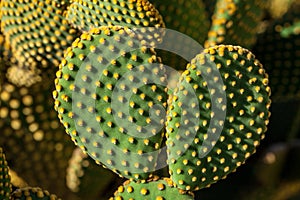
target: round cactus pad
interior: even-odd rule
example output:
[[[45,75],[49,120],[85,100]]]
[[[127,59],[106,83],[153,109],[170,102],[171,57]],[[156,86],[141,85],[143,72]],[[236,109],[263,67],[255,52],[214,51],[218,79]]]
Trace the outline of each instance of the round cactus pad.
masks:
[[[89,154],[93,159],[125,177],[139,179],[148,178],[148,173],[154,170],[162,139],[165,115],[163,110],[166,106],[165,77],[165,71],[152,49],[141,46],[140,41],[135,38],[135,34],[128,28],[114,27],[104,27],[93,29],[76,40],[66,54],[65,58],[62,62],[55,81],[56,89],[53,93],[55,100],[55,108],[58,112],[59,117],[64,125],[68,134],[72,137],[76,144]]]
[[[121,186],[118,189],[110,200],[128,200],[126,199],[137,200],[143,199],[146,200],[171,200],[175,199],[186,200],[193,200],[194,198],[192,193],[190,192],[184,191],[179,189],[175,187],[174,186],[173,182],[168,178],[158,179],[158,177],[154,177],[154,179],[148,182],[141,183],[137,183],[132,181],[127,181]]]
[[[249,156],[255,152],[255,147],[259,145],[260,141],[264,136],[270,114],[268,110],[270,106],[270,89],[268,85],[268,77],[261,65],[251,52],[238,46],[229,46],[221,45],[206,49],[192,60],[185,71],[180,78],[179,85],[175,90],[171,100],[170,99],[167,115],[167,141],[169,170],[172,179],[179,188],[186,190],[197,190],[207,186],[225,177],[243,163]]]

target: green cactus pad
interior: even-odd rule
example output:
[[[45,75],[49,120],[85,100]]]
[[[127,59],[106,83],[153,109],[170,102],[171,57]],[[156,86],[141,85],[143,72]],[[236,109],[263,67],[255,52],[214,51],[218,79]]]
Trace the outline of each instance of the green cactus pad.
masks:
[[[175,183],[177,187],[186,190],[198,190],[218,181],[224,178],[230,173],[236,170],[250,155],[254,153],[264,135],[270,114],[268,110],[270,106],[270,89],[268,85],[268,77],[259,61],[255,59],[254,55],[249,51],[238,46],[229,46],[221,45],[206,49],[194,59],[190,63],[180,79],[178,88],[176,88],[172,98],[169,103],[167,118],[167,136],[168,160],[171,178]]]
[[[51,92],[54,86],[52,78],[47,79],[44,77],[41,84],[35,84],[30,87],[18,87],[6,81],[0,88],[0,138],[0,145],[5,150],[7,160],[10,164],[10,168],[13,170],[30,185],[38,185],[63,197],[69,196],[68,189],[65,184],[64,180],[66,176],[66,171],[68,164],[68,160],[71,156],[75,146],[68,135],[65,132],[64,128],[60,123],[57,114],[53,108],[53,101]]]
[[[18,58],[19,67],[33,70],[38,73],[45,68],[53,68],[58,65],[63,56],[65,50],[73,41],[77,35],[77,31],[69,26],[67,21],[63,16],[63,10],[65,3],[61,4],[56,1],[52,1],[48,0],[42,1],[35,0],[31,1],[27,0],[19,0],[15,1],[7,0],[3,0],[1,3],[1,14],[2,16],[1,27],[11,46],[14,57]]]
[[[167,28],[175,32],[176,31],[180,32],[180,34],[175,34],[168,30],[168,32],[173,34],[166,34],[165,39],[169,41],[168,43],[169,49],[179,49],[182,51],[186,51],[188,55],[192,54],[193,56],[197,54],[190,53],[194,50],[192,42],[197,42],[202,45],[206,39],[209,28],[209,21],[205,10],[205,6],[201,0],[171,0],[167,1],[157,0],[151,0],[150,2],[156,7],[161,14],[165,22]],[[185,70],[186,64],[191,60],[186,60],[179,55],[174,54],[170,52],[164,50],[156,49],[157,53],[162,59],[163,64],[171,67],[178,70]],[[189,37],[184,37],[181,34]]]
[[[300,58],[299,54],[300,48],[300,37],[299,25],[299,20],[300,16],[299,11],[300,7],[300,3],[296,3],[292,5],[290,10],[284,15],[282,19],[278,20],[271,24],[263,34],[259,35],[257,43],[253,51],[265,67],[266,71],[270,74],[270,84],[272,91],[272,96],[274,101],[283,101],[300,98]]]
[[[265,5],[265,1],[263,0],[245,1],[247,0],[218,0],[216,6],[215,12],[212,18],[212,25],[210,30],[208,34],[208,39],[205,43],[206,48],[221,44],[239,45],[247,48],[251,48],[255,43],[256,39],[256,35],[261,21],[263,16],[263,9]]]
[[[155,0],[149,0],[158,10],[162,16],[164,20],[166,27],[167,28],[178,31],[191,37],[198,42],[202,44],[205,40],[207,36],[207,33],[209,29],[209,23],[207,15],[205,10],[205,6],[202,0],[192,0],[188,1],[180,0],[171,0],[167,1]],[[175,42],[180,42],[179,40]]]
[[[5,155],[2,148],[0,146],[0,199],[4,200],[8,200],[12,191],[11,180],[9,174],[9,170],[5,156]]]
[[[61,200],[61,198],[59,198],[55,195],[54,194],[50,194],[47,190],[42,190],[41,188],[35,187],[28,187],[24,188],[18,189],[13,192],[11,196],[11,200],[29,200],[27,199],[34,200]]]
[[[152,4],[149,3],[148,0],[104,0],[97,1],[89,0],[74,0],[74,1],[69,8],[66,15],[67,18],[72,25],[82,30],[88,30],[92,28],[96,28],[102,26],[109,26],[118,25],[128,27],[164,27],[164,22],[163,24],[162,18]]]
[[[115,192],[114,197],[111,197],[110,200],[138,200],[142,199],[147,200],[171,200],[175,199],[186,200],[192,200],[194,199],[194,195],[190,192],[184,191],[179,189],[175,187],[171,179],[167,178],[159,179],[158,177],[154,177],[154,179],[147,182],[139,183],[134,182],[130,181],[125,181],[123,185],[119,187],[117,191]]]
[[[55,81],[56,89],[53,93],[55,101],[55,108],[61,121],[74,142],[91,156],[95,160],[117,173],[129,178],[140,179],[147,179],[156,162],[156,157],[162,141],[164,117],[160,109],[165,107],[167,98],[164,85],[165,79],[165,70],[160,63],[153,50],[142,46],[131,30],[119,27],[100,27],[82,35],[72,45],[61,64]]]

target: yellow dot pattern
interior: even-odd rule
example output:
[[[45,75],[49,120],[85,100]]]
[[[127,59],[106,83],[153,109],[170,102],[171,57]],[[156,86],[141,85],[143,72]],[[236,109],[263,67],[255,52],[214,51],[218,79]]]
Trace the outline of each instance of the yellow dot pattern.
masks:
[[[270,88],[268,85],[268,76],[260,63],[251,52],[238,46],[223,45],[206,49],[194,59],[190,63],[180,79],[180,83],[173,96],[173,99],[168,109],[167,120],[167,134],[168,160],[171,178],[179,188],[186,190],[198,190],[202,188],[207,187],[225,177],[243,163],[255,150],[263,138],[269,122],[270,92]],[[192,113],[185,112],[189,109],[195,111],[194,105],[187,99],[183,100],[187,93],[187,84],[194,86],[194,91],[198,98],[199,110]],[[208,86],[217,83],[218,77],[214,75],[214,70],[218,70],[225,85],[216,89],[208,90]],[[195,116],[190,116],[198,120],[198,125],[188,120],[182,122],[181,117],[188,114]],[[225,120],[215,118],[215,113],[227,110]],[[222,131],[220,137],[212,140],[209,134],[216,134],[216,130],[221,128]],[[182,133],[178,131],[181,123],[184,123],[191,128]],[[224,91],[226,94],[226,105],[224,99],[212,95]],[[189,144],[184,144],[191,135],[192,131],[196,132],[194,140]],[[204,80],[202,75],[205,71],[211,78],[208,80]],[[216,110],[212,110],[211,100],[217,102]],[[198,157],[200,153],[208,153],[202,158]],[[210,142],[208,146],[203,145],[203,141]],[[211,150],[207,147],[212,147]],[[211,64],[213,60],[214,65]]]
[[[11,195],[11,199],[15,200],[20,199],[25,199],[42,200],[62,200],[62,199],[53,194],[51,194],[46,190],[42,190],[41,188],[35,187],[26,187],[24,188],[18,189],[14,191]]]
[[[111,0],[105,1],[83,0],[74,0],[74,1],[69,8],[66,15],[67,18],[71,24],[83,30],[89,30],[90,28],[94,28],[102,26],[108,26],[119,25],[129,27],[155,27],[157,28],[164,27],[164,23],[158,11],[154,7],[148,0]]]
[[[3,199],[9,199],[10,195],[11,191],[12,193],[11,179],[9,175],[9,170],[5,155],[2,148],[0,146],[0,198]]]
[[[73,143],[65,132],[63,127],[59,122],[57,115],[53,107],[53,102],[51,92],[49,94],[49,84],[51,87],[52,79],[44,77],[43,84],[35,84],[29,87],[18,87],[8,82],[1,85],[0,96],[1,105],[0,106],[0,121],[1,137],[0,144],[6,151],[6,159],[11,163],[10,168],[20,175],[30,185],[37,185],[57,192],[55,193],[62,196],[68,195],[68,190],[63,180],[65,179],[68,160],[71,157],[74,147]]]
[[[256,40],[256,35],[259,28],[259,23],[263,16],[263,11],[265,4],[263,1],[257,0],[251,2],[245,1],[226,0],[224,1],[217,1],[215,11],[212,17],[212,24],[210,30],[208,34],[208,38],[204,46],[206,48],[221,44],[232,45],[238,45],[242,46],[246,48],[251,48],[255,44]]]
[[[0,31],[0,86],[4,81],[5,71],[6,71],[8,67],[10,67],[9,65],[12,54],[11,53],[11,49],[6,39],[1,30]]]
[[[77,35],[77,31],[69,26],[68,22],[63,16],[65,5],[63,2],[59,3],[55,1],[45,0],[47,1],[37,1],[39,0],[30,1],[26,0],[10,1],[3,0],[5,1],[1,1],[1,13],[2,17],[1,24],[1,28],[8,41],[11,46],[14,57],[18,59],[18,63],[19,67],[33,70],[37,73],[45,68],[54,68],[59,65],[59,63],[63,56],[65,50],[73,41]]]
[[[168,178],[164,178],[158,179],[160,178],[156,176],[153,178],[146,182],[141,182],[125,181],[123,185],[119,187],[117,191],[114,193],[114,197],[111,197],[110,200],[124,200],[128,199],[137,200],[142,199],[161,200],[178,199],[182,199],[193,200],[194,196],[192,192],[189,192],[181,190],[175,187],[174,188],[174,183]]]
[[[199,44],[203,44],[206,39],[209,28],[209,21],[206,13],[204,3],[200,0],[192,0],[188,1],[182,0],[173,0],[165,1],[151,0],[150,2],[157,8],[163,17],[165,23],[167,28],[172,30],[177,31],[190,37],[186,38],[182,37],[182,35],[178,34],[173,34],[171,31],[169,35],[168,33],[166,39],[170,49],[175,49],[183,51],[187,54],[189,54],[193,45],[193,41],[197,41]],[[187,61],[180,56],[164,50],[157,49],[157,53],[162,59],[163,64],[171,67],[177,70],[185,70],[186,66],[189,61]],[[175,41],[177,42],[170,42]]]
[[[263,63],[267,71],[270,75],[270,84],[272,91],[272,97],[273,101],[285,101],[293,99],[300,99],[300,87],[299,89],[300,81],[300,42],[299,31],[297,32],[296,30],[290,34],[285,35],[283,32],[299,22],[299,14],[300,4],[295,3],[291,7],[289,11],[284,15],[282,19],[279,19],[270,24],[267,29],[263,34],[259,35],[257,43],[253,51],[257,56],[259,60]]]
[[[202,1],[196,0],[185,1],[183,0],[175,0],[165,1],[149,0],[156,7],[163,17],[167,28],[178,31],[191,37],[195,40],[201,44],[203,44],[206,38],[209,27],[209,23],[207,15],[205,10],[205,6]],[[176,40],[176,43],[181,41]]]
[[[157,104],[166,107],[166,95],[164,87],[152,83],[148,83],[148,80],[165,79],[164,69],[159,63],[160,61],[156,56],[154,50],[142,47],[138,47],[139,43],[133,38],[131,33],[127,28],[115,27],[101,27],[96,29],[92,29],[89,33],[83,33],[80,38],[75,41],[69,49],[61,65],[55,81],[56,89],[53,93],[55,101],[55,107],[61,122],[65,127],[67,132],[75,142],[79,146],[96,160],[117,173],[129,178],[140,179],[144,179],[151,175],[150,171],[152,170],[155,164],[156,160],[155,156],[145,156],[147,152],[152,152],[160,149],[163,133],[164,119],[161,112],[153,106]],[[91,66],[83,67],[84,73],[81,74],[79,78],[85,88],[83,89],[76,85],[74,81],[80,67],[84,66],[80,57],[91,53],[91,48],[95,53],[91,55],[97,63]],[[72,107],[72,92],[82,95],[96,102],[94,107],[91,108],[85,101],[80,101],[76,103],[76,109],[80,109],[83,112],[75,113]],[[121,109],[116,111],[112,104],[112,94],[118,82],[118,90],[128,92],[133,95],[129,98],[119,91],[114,100],[128,108],[130,113],[125,112]],[[122,151],[121,154],[112,149],[107,149],[102,141],[107,139],[108,144],[115,146]],[[135,159],[129,161],[122,157],[123,153],[126,155],[133,153],[137,154]],[[160,119],[157,120],[150,118],[149,110],[152,108],[154,115]],[[89,121],[93,121],[101,126],[101,130],[90,125]],[[129,47],[128,45],[132,45],[134,50],[125,53],[121,50]],[[152,123],[162,126],[162,129],[151,128]],[[159,65],[150,68],[145,66],[156,62]],[[143,173],[130,173],[132,167]],[[142,137],[144,133],[151,133],[150,137],[146,139]],[[137,138],[129,134],[134,131],[138,136]],[[123,120],[124,124],[118,125],[117,120]],[[96,80],[91,77],[98,73]],[[95,87],[95,91],[91,91],[91,85]],[[116,54],[117,59],[109,58]],[[127,72],[132,75],[122,76]],[[145,163],[141,163],[141,159],[145,159]],[[118,81],[123,77],[125,81]],[[143,85],[135,88],[140,83]],[[96,49],[89,47],[94,45]],[[144,127],[150,125],[150,129]],[[114,162],[119,159],[122,162]],[[94,118],[88,119],[90,115]],[[103,151],[104,149],[105,153],[99,153]],[[108,67],[103,68],[107,64]]]

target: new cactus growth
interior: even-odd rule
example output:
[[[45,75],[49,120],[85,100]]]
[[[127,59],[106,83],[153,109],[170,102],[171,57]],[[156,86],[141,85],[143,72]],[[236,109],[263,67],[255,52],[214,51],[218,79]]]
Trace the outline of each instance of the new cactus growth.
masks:
[[[124,200],[128,199],[137,200],[142,199],[153,200],[176,199],[193,200],[194,198],[193,194],[190,192],[184,191],[174,187],[174,184],[171,179],[167,178],[163,178],[159,179],[156,175],[153,179],[146,182],[141,183],[137,183],[132,181],[126,181],[123,185],[119,187],[117,191],[115,192],[114,197],[110,198],[110,200]]]

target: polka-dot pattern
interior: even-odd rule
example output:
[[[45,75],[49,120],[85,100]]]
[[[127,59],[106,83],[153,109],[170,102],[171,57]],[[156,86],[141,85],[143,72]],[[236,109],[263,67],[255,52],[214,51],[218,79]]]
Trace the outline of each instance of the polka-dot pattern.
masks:
[[[168,200],[177,199],[192,200],[194,199],[194,195],[190,192],[184,191],[179,189],[175,187],[174,186],[173,182],[168,178],[163,178],[159,179],[158,177],[154,177],[153,180],[141,183],[137,183],[132,181],[125,181],[123,185],[119,187],[117,191],[115,192],[114,197],[111,197],[110,200],[138,200],[142,199],[149,200]]]
[[[159,63],[154,51],[141,46],[129,29],[118,27],[101,27],[84,34],[73,43],[71,48],[69,48],[65,58],[62,62],[55,81],[56,89],[53,93],[55,101],[55,108],[62,123],[65,127],[68,134],[72,137],[73,141],[99,163],[128,178],[141,179],[148,178],[149,174],[155,167],[157,152],[161,145],[163,132],[164,118],[163,112],[154,105],[160,106],[163,110],[166,105],[166,98],[165,88],[154,83],[159,80],[159,84],[164,85],[165,77],[164,69]]]
[[[161,14],[165,22],[166,28],[178,31],[191,37],[195,40],[201,44],[203,44],[206,38],[209,28],[209,24],[208,17],[206,13],[204,3],[200,0],[189,0],[191,1],[177,0],[164,1],[156,0],[149,0],[158,10]],[[176,40],[176,43],[181,42]]]
[[[5,150],[7,160],[10,164],[10,168],[13,170],[31,186],[38,185],[61,196],[67,197],[69,193],[64,181],[68,164],[68,160],[71,156],[72,152],[75,147],[69,136],[65,132],[63,127],[60,123],[56,113],[53,107],[53,101],[51,92],[49,90],[53,82],[44,77],[43,84],[35,84],[30,87],[18,87],[6,81],[1,87],[0,94],[0,138],[0,145]]]
[[[253,51],[265,67],[266,71],[270,74],[270,84],[272,91],[272,97],[274,101],[284,101],[292,99],[300,99],[300,93],[300,48],[300,14],[299,16],[300,3],[295,3],[288,12],[284,15],[282,19],[276,21],[269,25],[267,29],[263,34],[259,35],[257,43]]]
[[[35,1],[23,0],[12,1],[4,0],[1,3],[1,14],[2,16],[1,27],[11,46],[14,57],[18,59],[19,68],[24,68],[32,70],[36,73],[38,73],[45,68],[55,68],[59,63],[63,56],[65,49],[71,44],[78,34],[77,31],[69,26],[67,21],[63,16],[64,9],[66,4],[63,2],[47,0],[43,1],[33,0]]]
[[[96,28],[102,26],[110,26],[117,25],[129,27],[155,27],[157,28],[164,27],[164,23],[161,16],[151,3],[147,0],[109,0],[105,1],[81,0],[74,0],[67,12],[66,17],[72,25],[81,29],[82,30],[88,30],[92,28]]]
[[[12,189],[10,176],[9,175],[9,170],[5,155],[2,148],[0,146],[0,199],[7,200],[8,200]]]
[[[0,31],[0,86],[4,81],[5,73],[7,69],[9,66],[9,64],[8,64],[11,57],[11,50],[9,44],[8,44],[6,39],[1,30]]]
[[[194,48],[195,43],[202,45],[206,39],[209,28],[209,22],[208,17],[206,13],[204,3],[200,0],[170,0],[168,1],[154,0],[149,1],[157,8],[163,17],[165,23],[168,30],[167,33],[163,39],[163,44],[160,46],[164,47],[168,46],[168,49],[175,50],[182,52],[181,55],[177,55],[171,52],[164,50],[157,49],[157,53],[162,59],[163,64],[171,67],[177,70],[185,70],[187,63],[191,60],[186,60],[182,58],[183,52],[187,55],[197,55],[192,51],[196,51],[192,48]],[[186,34],[184,38],[182,34]],[[175,31],[180,33],[175,33]]]
[[[29,200],[27,199],[34,200],[60,200],[62,199],[53,194],[51,194],[46,190],[42,190],[41,188],[35,187],[26,187],[24,188],[18,189],[14,191],[11,195],[11,200]]]
[[[263,10],[266,4],[264,1],[259,0],[255,0],[250,2],[245,0],[238,1],[232,0],[218,0],[216,6],[214,14],[212,18],[212,24],[210,30],[208,34],[208,39],[205,43],[206,48],[221,44],[234,45],[238,45],[242,46],[246,48],[251,48],[255,43],[256,39],[256,35],[261,21],[263,16]]]
[[[267,124],[269,123],[270,91],[268,84],[268,77],[259,61],[255,59],[254,55],[249,51],[238,46],[229,46],[221,45],[206,49],[194,59],[190,63],[180,79],[179,86],[177,87],[168,107],[167,122],[167,133],[168,161],[171,178],[179,188],[186,190],[198,190],[202,188],[207,187],[225,177],[243,163],[249,156],[255,152],[255,148],[260,144],[260,140],[264,138],[264,134],[267,129]],[[195,98],[187,98],[189,93],[195,93]],[[222,78],[224,86],[217,81]],[[224,118],[220,117],[222,112],[225,112]],[[183,130],[179,127],[188,127]],[[220,130],[220,136],[216,135]],[[207,78],[203,78],[205,74]],[[225,94],[223,98],[222,93]]]

